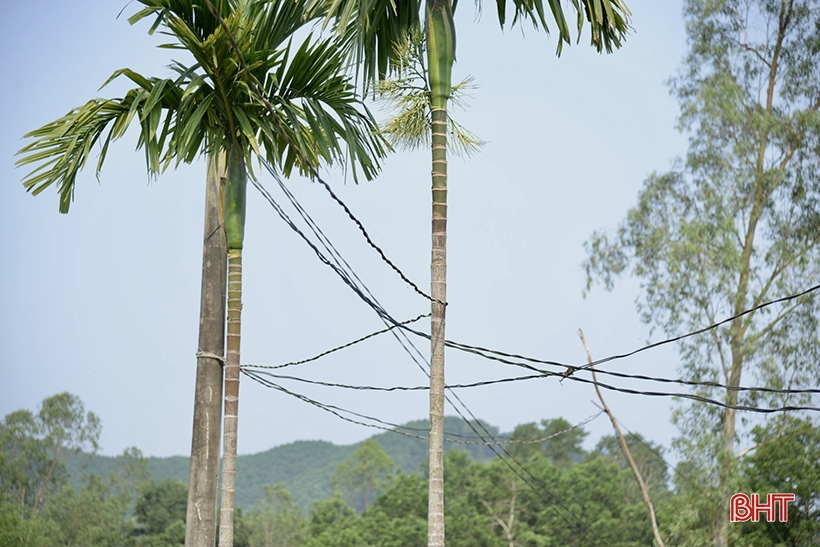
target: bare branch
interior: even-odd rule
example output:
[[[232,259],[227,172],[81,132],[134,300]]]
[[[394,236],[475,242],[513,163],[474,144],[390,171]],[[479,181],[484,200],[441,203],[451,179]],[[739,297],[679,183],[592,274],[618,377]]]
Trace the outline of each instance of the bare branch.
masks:
[[[654,535],[656,541],[660,547],[665,547],[664,543],[659,531],[655,515],[654,507],[649,497],[649,493],[641,474],[636,465],[622,433],[616,419],[607,405],[598,386],[596,373],[593,365],[594,361],[582,330],[583,329],[579,329],[579,335],[586,351],[590,371],[592,372],[592,376],[595,389],[599,399],[614,428],[619,440],[621,447],[634,474],[641,490],[642,496],[649,511]]]
[[[737,461],[750,452],[777,441],[797,436],[817,428],[817,426],[807,426],[807,427],[784,436],[782,434],[783,429],[782,427],[776,436],[772,438],[742,450],[736,457]]]

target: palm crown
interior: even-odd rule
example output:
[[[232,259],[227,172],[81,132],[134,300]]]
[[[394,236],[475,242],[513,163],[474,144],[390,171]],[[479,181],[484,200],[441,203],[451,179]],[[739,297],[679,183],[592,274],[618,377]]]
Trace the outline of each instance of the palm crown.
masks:
[[[311,0],[311,9],[324,9],[336,28],[352,38],[365,81],[381,80],[395,69],[401,67],[401,58],[393,46],[401,41],[408,31],[421,27],[425,5],[438,4],[442,0]],[[628,30],[630,12],[623,0],[570,0],[576,16],[575,21],[579,42],[584,24],[589,23],[591,44],[599,52],[603,51],[610,52],[620,47]],[[556,51],[560,56],[565,44],[570,44],[572,40],[570,26],[560,0],[496,0],[496,14],[501,27],[529,21],[535,28],[550,32],[552,27],[548,22],[548,12],[552,15],[558,35]],[[475,4],[479,15],[483,8],[481,0],[476,0]],[[452,0],[452,12],[456,10],[459,1]],[[512,20],[508,22],[508,11],[512,12]]]
[[[169,78],[146,77],[126,68],[117,71],[103,84],[124,76],[137,85],[120,98],[92,100],[25,136],[35,139],[21,150],[18,165],[37,164],[22,182],[35,195],[56,183],[60,194],[60,212],[69,212],[78,172],[85,166],[95,144],[101,144],[96,169],[98,177],[110,143],[122,136],[133,122],[140,124],[138,147],[144,150],[148,172],[156,176],[172,164],[189,163],[203,153],[210,155],[239,145],[248,160],[253,154],[289,175],[295,168],[309,174],[322,162],[334,163],[346,158],[369,179],[374,177],[386,149],[370,113],[362,106],[346,73],[346,50],[336,37],[318,39],[309,33],[301,44],[294,44],[293,34],[307,25],[311,17],[322,15],[319,10],[308,11],[308,1],[214,0],[210,6],[196,0],[138,0],[145,6],[128,20],[131,24],[153,17],[150,34],[158,29],[175,40],[159,47],[187,50],[193,57],[193,64],[174,61],[171,66],[176,76]]]
[[[310,9],[308,0],[138,0],[144,7],[129,19],[131,24],[153,17],[149,33],[157,31],[173,39],[160,47],[185,50],[193,57],[193,63],[172,62],[174,78],[148,78],[129,69],[117,70],[105,84],[124,76],[137,85],[120,98],[92,100],[26,136],[35,140],[22,149],[18,165],[36,165],[22,182],[35,195],[56,183],[60,194],[60,212],[68,213],[78,173],[85,165],[95,144],[101,144],[96,168],[98,177],[110,143],[122,137],[133,121],[139,124],[138,148],[144,149],[148,173],[156,176],[171,165],[194,161],[202,153],[209,158],[209,177],[206,195],[206,226],[214,226],[211,235],[224,231],[225,239],[206,236],[203,252],[203,296],[200,326],[200,344],[208,346],[198,353],[197,380],[186,540],[190,545],[213,544],[217,482],[211,470],[219,468],[213,440],[222,408],[217,398],[201,396],[210,388],[221,389],[223,363],[225,400],[220,545],[232,545],[241,330],[242,266],[247,173],[253,156],[288,175],[295,169],[314,175],[320,164],[350,160],[355,178],[359,167],[367,178],[374,178],[386,147],[369,112],[361,103],[346,73],[349,41],[341,37],[315,38],[309,31],[301,44],[293,37],[314,18],[323,16],[322,8]],[[227,291],[227,345],[223,329],[208,330],[202,325],[224,321]],[[223,190],[214,190],[211,173],[225,184]],[[227,157],[225,177],[220,166]]]

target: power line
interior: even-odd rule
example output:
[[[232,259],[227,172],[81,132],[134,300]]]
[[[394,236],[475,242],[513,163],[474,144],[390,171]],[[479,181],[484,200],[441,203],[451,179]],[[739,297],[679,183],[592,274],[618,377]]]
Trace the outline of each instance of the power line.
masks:
[[[438,303],[446,306],[447,302],[442,302],[428,295],[424,292],[401,271],[385,254],[380,247],[374,243],[363,225],[353,214],[346,204],[335,194],[329,185],[318,174],[314,172],[314,176],[319,183],[323,186],[335,202],[341,206],[347,214],[350,219],[355,223],[370,246],[375,249],[382,259],[385,262],[410,286],[419,294],[432,302]]]
[[[589,364],[579,367],[553,361],[548,362],[514,354],[510,354],[476,346],[469,346],[452,342],[448,344],[456,349],[465,350],[469,349],[509,356],[542,363],[562,366],[566,366],[569,370],[568,374],[571,375],[578,370],[582,370],[595,365],[618,359],[622,359],[650,349],[674,342],[709,331],[735,319],[746,315],[755,311],[777,303],[786,301],[803,296],[820,288],[820,284],[813,287],[799,294],[782,298],[769,302],[763,303],[751,309],[704,328],[679,336],[671,338],[645,346],[628,353],[616,355],[600,359]],[[719,406],[728,407],[725,404],[695,395],[687,394],[675,394],[656,392],[645,392],[601,384],[604,388],[636,394],[655,396],[675,396],[708,402],[710,401]],[[802,409],[813,410],[813,407],[783,407],[779,409],[757,409],[750,407],[736,407],[740,410],[746,410],[760,412],[773,412],[787,410]],[[358,225],[371,244],[372,244],[366,232],[360,222],[354,217],[347,207],[336,198],[338,203],[339,202]],[[373,306],[374,303],[365,298],[365,301],[369,303],[380,315],[384,314],[383,318],[392,320],[383,308]],[[268,109],[272,111],[271,107],[260,93],[258,89],[255,90]],[[429,337],[405,326],[403,328],[418,335]],[[335,196],[327,184],[321,181],[325,188],[330,192],[332,196]],[[275,175],[274,170],[268,165],[265,166]],[[241,54],[235,44],[231,44],[236,48],[237,53]],[[358,289],[354,288],[355,291],[364,297]],[[490,356],[476,353],[486,358]],[[262,190],[261,186],[256,183],[258,189]],[[313,170],[317,178],[320,178],[317,173]],[[395,269],[398,269],[390,262],[391,266]],[[275,178],[282,184],[278,177]],[[247,67],[244,67],[247,75]],[[651,377],[647,377],[643,379],[651,379]],[[379,253],[385,258],[383,253]],[[578,379],[580,382],[585,380]],[[241,59],[243,63],[245,59]],[[342,273],[337,270],[337,273]]]
[[[426,317],[430,317],[430,313],[420,315],[415,318],[395,324],[374,332],[342,345],[323,352],[310,358],[298,361],[285,363],[278,365],[243,365],[243,367],[258,369],[278,369],[287,367],[300,365],[315,361],[332,353],[345,349],[362,342],[379,335],[390,331],[402,325],[410,324]]]
[[[283,221],[295,232],[300,236],[303,240],[314,252],[321,262],[325,264],[333,270],[343,281],[347,285],[366,303],[381,317],[395,325],[398,324],[383,308],[368,298],[362,291],[339,266],[332,263],[296,225],[284,211],[271,195],[255,178],[251,178],[252,183],[274,209]]]
[[[353,277],[361,283],[363,288],[359,288],[343,269],[339,265],[331,263],[295,224],[262,185],[252,178],[252,182],[284,221],[308,244],[320,260],[328,266],[366,303],[373,309],[386,324],[399,324],[378,303],[367,288],[340,255],[336,252],[337,256],[348,268]],[[505,454],[498,453],[496,446],[488,445],[489,449],[495,453],[501,461],[533,491],[540,495],[546,494],[555,504],[548,504],[559,517],[568,522],[568,518],[558,507],[563,507],[574,519],[576,523],[586,524],[571,512],[549,488],[509,453],[503,446],[498,446]],[[401,338],[403,337],[412,348],[421,356],[419,351],[406,336],[401,329],[389,330],[402,347],[426,375],[430,376],[409,349]],[[495,439],[479,420],[478,423],[488,435],[483,436],[446,395],[446,399],[465,422],[482,440]],[[540,485],[541,493],[538,492],[539,488],[535,486],[512,464],[510,460]],[[284,184],[272,168],[263,162],[274,177],[284,189]],[[474,415],[464,404],[457,395],[451,391],[453,395],[470,415],[475,419]],[[573,527],[588,539],[587,532],[576,524]],[[327,410],[343,419],[348,419],[329,408]],[[375,427],[371,424],[366,424],[354,421],[368,427]],[[599,540],[603,541],[599,534],[593,531]],[[278,389],[288,392],[281,385]],[[248,376],[248,369],[242,371]],[[320,237],[324,247],[328,247]],[[365,292],[371,295],[370,299]]]
[[[751,309],[701,329],[641,347],[632,351],[599,359],[590,364],[578,366],[558,361],[540,359],[519,354],[445,340],[447,347],[475,354],[485,358],[538,371],[538,375],[519,378],[498,380],[497,383],[559,375],[563,377],[599,364],[629,357],[641,352],[709,331],[737,318],[774,304],[789,301],[806,295],[820,289],[820,285],[816,285],[799,293],[763,303]],[[333,269],[352,290],[382,318],[388,328],[371,334],[349,344],[353,344],[390,330],[405,350],[410,351],[392,330],[398,326],[403,330],[429,340],[428,334],[406,327],[413,321],[400,323],[391,317],[341,256],[326,236],[288,190],[281,178],[267,162],[262,162],[305,221],[330,254],[336,257],[337,263],[344,264],[350,273],[345,272],[341,266],[332,264],[290,219],[266,189],[257,180],[251,179],[254,185],[283,219],[314,251],[322,262]],[[730,386],[714,382],[700,382],[615,372],[601,369],[598,373],[624,378],[694,386],[712,387],[736,391],[756,391],[770,393],[780,393],[807,394],[820,393],[820,389],[778,389],[761,387]],[[563,374],[545,371],[495,357],[490,355],[514,358],[533,363],[565,368],[570,372]],[[308,362],[343,348],[339,347],[303,362]],[[256,368],[279,368],[297,363],[271,367],[252,365]],[[411,357],[420,368],[422,366],[411,353]],[[357,287],[351,276],[363,286]],[[665,396],[681,396],[678,394],[668,394]],[[488,385],[489,383],[477,383],[477,385]],[[418,350],[413,346],[417,353],[424,358]],[[619,389],[609,385],[608,389]]]
[[[251,179],[254,185],[289,226],[309,245],[320,260],[336,272],[351,289],[367,304],[372,308],[387,325],[398,323],[378,303],[375,297],[338,252],[327,237],[288,191],[280,177],[270,166],[263,162],[268,170],[289,198],[294,206],[322,244],[334,258],[336,264],[331,263],[283,211],[270,194],[257,180]],[[545,494],[558,505],[549,505],[562,519],[567,520],[558,507],[562,507],[579,523],[584,523],[571,512],[551,490],[508,452],[503,446],[498,446],[505,454],[498,452],[496,446],[488,446],[508,468],[537,494],[538,490],[510,461],[514,462],[517,466],[533,479],[540,484],[541,495]],[[446,394],[445,398],[464,421],[482,440],[495,438],[461,400],[456,393],[449,390],[454,397],[484,431],[487,435],[482,435],[471,421],[470,422]],[[404,333],[405,326],[400,329],[390,330],[391,333],[421,370],[429,377],[428,373],[407,345],[411,346],[426,365],[426,359]],[[586,533],[576,525],[574,527],[586,537]],[[357,286],[354,279],[362,286]],[[344,270],[345,266],[349,273]]]
[[[596,373],[627,379],[650,381],[661,383],[672,383],[696,387],[713,387],[730,391],[771,393],[780,394],[820,394],[820,388],[771,388],[756,386],[732,386],[710,381],[691,381],[678,378],[670,378],[624,373],[596,368]],[[247,364],[241,366],[254,369],[276,369],[299,365],[314,361],[327,355],[354,345],[381,334],[430,316],[428,313],[374,332],[348,343],[326,351],[308,359],[276,365]],[[538,374],[477,382],[466,384],[450,384],[445,387],[453,389],[477,387],[496,384],[523,381],[548,377],[566,377],[565,373],[543,371]],[[388,387],[358,386],[313,382],[303,379],[284,376],[276,376],[280,378],[290,378],[311,383],[351,389],[386,391],[407,391],[429,389],[425,386],[411,387],[400,386]],[[475,351],[465,349],[464,351],[490,358]],[[503,364],[523,365],[505,360]],[[539,361],[543,363],[552,364],[546,361]]]
[[[244,74],[251,89],[258,97],[269,112],[273,114],[273,109],[270,103],[265,98],[260,91],[254,80],[250,76],[249,70],[244,58],[224,20],[216,11],[210,0],[206,0],[207,6],[209,10],[219,21],[220,25],[226,33],[229,39],[231,47],[237,54],[241,63]],[[341,271],[338,267],[333,267],[343,278],[355,292],[373,307],[384,321],[390,320],[393,324],[397,322],[389,316],[385,310],[375,307],[375,303],[367,299],[364,295]],[[566,509],[566,506],[553,494],[549,490],[544,483],[535,477],[509,454],[502,446],[501,449],[508,457],[514,461],[531,477],[539,482],[543,490],[558,504]],[[293,149],[301,155],[298,147],[294,147],[287,133],[283,131],[276,116],[274,114],[272,118],[280,133],[290,144]],[[534,490],[531,484],[517,471],[512,466],[507,460],[502,458],[506,465],[527,484]],[[454,404],[453,406],[457,412],[477,434],[478,432],[474,427],[462,414]],[[472,413],[460,399],[457,394],[453,393],[453,395],[470,415],[474,417]],[[305,241],[309,243],[321,260],[324,256],[301,234]],[[305,162],[308,167],[318,178],[318,174],[309,162]],[[576,526],[576,530],[580,531],[587,540],[588,538],[586,532]],[[581,522],[578,517],[569,512],[573,516],[576,522]],[[395,331],[391,331],[395,338],[400,339]],[[409,354],[410,352],[402,342],[402,346]],[[261,191],[260,186],[254,181],[255,186]],[[489,434],[489,433],[479,421],[479,425]],[[552,505],[553,510],[559,512],[556,506]],[[280,212],[280,215],[284,220],[286,216],[282,216],[284,212]],[[594,534],[601,540],[603,539],[596,533]],[[559,514],[566,522],[567,518]],[[327,264],[331,265],[325,258],[324,260]],[[438,340],[433,342],[434,348]],[[269,165],[268,170],[273,172]],[[429,295],[428,299],[433,300]],[[295,229],[295,224],[291,226]],[[494,447],[490,448],[495,451]],[[413,346],[417,352],[419,351]],[[413,342],[410,342],[411,347]]]
[[[376,306],[374,302],[370,300],[353,284],[349,280],[338,267],[333,266],[325,257],[323,257],[316,247],[306,239],[304,235],[300,233],[300,234],[309,244],[320,258],[324,262],[329,266],[333,268],[357,294],[365,300],[385,321],[389,320],[393,323],[397,322],[385,312],[382,308]],[[244,72],[247,78],[249,74],[247,66],[241,53],[236,45],[235,41],[230,33],[221,17],[216,13],[210,1],[206,0],[207,1],[209,10],[220,20],[220,23],[227,33],[230,40],[232,46],[239,56],[241,63],[242,63]],[[257,87],[251,78],[248,78],[250,84],[263,103],[270,112],[272,112],[272,107],[259,91]],[[502,458],[503,461],[523,480],[532,488],[532,485],[512,467],[510,463]],[[558,504],[563,505],[560,501],[560,499],[551,494],[545,485],[541,482],[542,489],[548,493]],[[455,405],[453,407],[471,428],[477,433],[479,433],[470,422],[464,417]],[[286,215],[275,205],[272,199],[269,199],[271,205],[275,207],[284,221],[286,219]],[[454,396],[467,411],[469,413],[474,416],[464,404],[458,397],[457,394],[453,394]],[[282,184],[278,177],[271,168],[272,167],[266,165],[268,169],[281,184]],[[265,193],[262,187],[254,179],[254,185],[261,191],[263,191],[263,196]],[[287,221],[298,233],[300,231],[292,223]],[[530,472],[521,466],[531,477],[535,478]],[[507,456],[511,458],[511,455],[502,447]],[[283,132],[282,133],[280,127],[280,131],[287,140],[288,136]],[[318,179],[318,173],[315,173],[315,170],[311,168],[311,172],[312,170]],[[586,533],[582,530],[579,529],[585,537],[586,537]],[[278,120],[274,117],[274,121],[278,126]],[[402,344],[405,350],[409,352],[408,348]],[[519,466],[522,464],[513,459]],[[558,511],[557,510],[556,506],[552,506],[554,510]],[[427,298],[434,301],[431,297],[427,296]],[[398,338],[395,332],[393,332],[394,336]],[[483,424],[479,423],[483,429]],[[580,522],[577,518],[576,516],[576,521]],[[414,350],[415,348],[418,353],[418,351],[414,346]],[[561,517],[564,518],[566,521],[566,517]],[[293,148],[297,150],[299,148]],[[452,402],[450,401],[450,402],[452,406]]]
[[[639,395],[688,398],[716,406],[738,410],[761,413],[770,413],[800,410],[820,412],[820,408],[814,407],[801,407],[789,406],[773,408],[763,408],[738,405],[729,405],[713,399],[694,394],[674,392],[661,392],[634,390],[598,382],[600,386],[610,390]],[[390,392],[399,391],[419,391],[430,390],[429,386],[395,386],[385,387],[365,385],[354,385],[313,380],[293,376],[276,374],[260,370],[257,374],[262,374],[273,378],[297,381],[302,383],[353,390]],[[535,375],[478,382],[467,384],[446,384],[446,389],[460,389],[477,387],[502,383],[541,378],[562,375],[545,371],[544,373]],[[571,377],[572,380],[584,383],[594,384],[595,382],[587,379]],[[814,393],[818,390],[790,390],[788,391],[802,393],[807,392]],[[253,366],[243,365],[242,371],[254,368]],[[519,365],[529,368],[527,365]]]
[[[256,373],[275,378],[297,381],[302,383],[353,390],[390,392],[399,391],[424,391],[430,389],[429,385],[409,386],[395,386],[385,387],[366,385],[354,385],[313,380],[289,375],[276,374],[265,371],[258,371],[254,369],[263,367],[255,365],[242,365],[240,369],[244,370],[249,369]],[[515,381],[545,377],[543,374],[522,377],[508,378],[478,382],[467,384],[449,384],[445,385],[445,389],[460,389],[477,387]]]
[[[258,99],[268,112],[281,137],[285,140],[293,152],[300,158],[302,166],[306,168],[312,177],[323,185],[333,198],[345,211],[351,220],[355,222],[368,243],[379,255],[401,278],[405,282],[419,294],[429,300],[446,306],[445,302],[441,302],[426,294],[399,269],[372,240],[363,225],[353,214],[340,198],[338,198],[327,183],[320,176],[317,169],[304,155],[300,147],[296,146],[288,134],[282,127],[273,106],[260,90],[256,82],[251,75],[245,59],[225,21],[216,10],[210,0],[206,0],[208,9],[214,17],[218,19],[219,23],[229,40],[231,47],[238,56],[243,73],[253,95]],[[264,159],[259,157],[265,164],[269,171],[273,171]]]
[[[687,393],[671,392],[643,391],[620,387],[598,382],[600,386],[612,391],[617,391],[630,394],[660,397],[679,397],[698,401],[729,409],[761,413],[770,413],[792,411],[809,411],[820,412],[820,408],[815,407],[791,406],[786,406],[774,408],[761,408],[738,405],[728,405],[722,402],[702,396]],[[572,375],[568,376],[554,372],[541,369],[530,364],[517,362],[493,355],[483,355],[479,352],[471,351],[476,354],[488,359],[538,372],[543,376],[561,376],[569,380],[594,385],[594,381]],[[810,390],[802,390],[806,392],[814,392]]]
[[[462,351],[467,351],[475,353],[480,352],[517,359],[534,363],[570,369],[568,375],[601,364],[630,357],[642,352],[675,342],[713,330],[731,321],[772,305],[789,301],[805,296],[820,289],[820,283],[798,293],[763,303],[703,328],[677,336],[652,343],[626,353],[613,355],[599,359],[584,365],[575,365],[558,361],[540,359],[519,354],[506,352],[484,347],[471,345],[449,340],[445,342],[447,346]],[[430,339],[428,334],[406,327],[401,327],[405,330],[420,337]]]
[[[664,345],[672,343],[713,330],[721,326],[734,320],[775,304],[790,301],[812,293],[820,289],[820,284],[817,284],[799,293],[779,298],[771,301],[765,302],[708,326],[682,335],[656,342],[624,354],[618,354],[592,362],[577,368],[586,369],[607,362],[629,357],[641,352]]]
[[[338,266],[331,264],[328,259],[323,256],[313,244],[309,242],[305,235],[299,231],[297,227],[290,221],[286,220],[291,226],[311,247],[320,259],[333,269],[354,291],[358,295],[372,308],[376,311],[379,315],[387,324],[391,323],[395,325],[397,322],[375,301],[365,295],[362,289],[361,289],[355,285],[347,274]],[[500,453],[496,451],[494,447],[490,447],[505,464],[534,491],[538,491],[538,488],[533,486],[533,484],[524,477],[510,462],[511,461],[517,465],[528,475],[533,479],[540,483],[540,487],[542,491],[547,493],[555,502],[566,509],[566,507],[560,501],[546,486],[546,485],[531,473],[507,451],[503,447],[500,447],[506,456],[506,458]],[[654,344],[627,354],[599,360],[599,362],[604,362],[618,358],[623,358],[645,350],[666,343],[670,343],[677,339],[672,339]],[[450,402],[453,407],[476,433],[480,435],[471,422],[465,418],[454,404],[448,398],[448,402]],[[461,344],[459,348],[454,342],[447,345],[455,348],[464,350],[465,348],[488,349],[486,348],[471,347],[466,345]],[[284,185],[281,180],[270,166],[266,165],[268,169],[284,189]],[[429,339],[429,336],[418,332],[405,326],[402,329]],[[465,409],[468,413],[472,414],[469,410],[458,397],[457,394],[453,393],[454,396]],[[552,362],[553,365],[568,366],[566,367],[576,369],[588,367],[570,367],[572,366],[556,362]],[[254,184],[265,196],[266,192],[256,180]],[[614,388],[614,386],[602,386],[608,389],[612,389],[619,390],[619,388]],[[398,339],[398,334],[393,330],[389,331]],[[272,199],[268,200],[272,202],[271,205],[279,211]],[[402,347],[410,354],[409,350],[402,342]],[[551,505],[556,512],[559,511],[556,505]],[[576,526],[576,528],[586,536],[585,532]],[[280,212],[280,216],[286,219],[286,215],[283,216],[284,212]],[[768,303],[757,307],[760,308],[766,305],[770,305],[773,303]],[[677,396],[685,397],[689,394],[681,394]],[[681,336],[683,337],[678,337],[677,340],[684,338],[688,335]],[[566,520],[568,517],[558,514]],[[490,358],[487,355],[481,355],[486,358]],[[555,373],[548,373],[548,375],[555,375]],[[799,409],[799,407],[789,407],[795,409]],[[689,336],[696,334],[697,333],[690,333]],[[581,521],[576,518],[576,521],[580,523]],[[773,411],[782,410],[780,409],[775,409]],[[487,432],[490,438],[493,437]],[[351,272],[355,277],[355,273]],[[365,287],[365,291],[369,293]],[[417,352],[419,351],[413,346]],[[494,350],[486,350],[488,351],[496,351]],[[418,361],[414,358],[418,365]],[[518,363],[510,363],[514,365]],[[412,342],[407,341],[412,345]],[[543,371],[540,372],[544,375]],[[482,425],[479,421],[480,426]]]
[[[661,383],[673,383],[698,387],[711,387],[741,392],[756,392],[782,394],[820,394],[820,388],[772,388],[753,386],[754,387],[742,386],[732,386],[710,381],[690,381],[677,378],[669,378],[648,376],[637,374],[629,374],[611,371],[600,370],[596,369],[597,374],[604,374],[616,377],[631,379],[651,381]]]
[[[805,411],[820,412],[820,408],[811,406],[787,406],[772,408],[766,408],[752,407],[741,405],[729,405],[719,401],[695,394],[645,391],[636,390],[609,385],[601,382],[596,382],[599,386],[609,390],[638,395],[658,397],[678,397],[697,401],[728,409],[765,414],[793,411]],[[571,380],[583,383],[592,384],[596,384],[591,380],[582,378],[570,377]]]
[[[429,437],[409,433],[400,430],[401,426],[370,417],[332,405],[321,403],[301,394],[293,392],[277,384],[258,378],[253,372],[241,371],[261,384],[280,391],[328,412],[345,421],[366,427],[379,429],[409,437],[429,441]],[[519,478],[538,495],[538,489],[511,464],[509,460],[514,462],[528,475],[538,483],[542,491],[546,493],[557,505],[549,505],[558,516],[565,521],[569,520],[557,506],[563,507],[574,519],[577,523],[586,524],[577,517],[541,480],[536,477],[517,460],[502,446],[503,442],[488,443],[484,437],[480,436],[484,442],[468,441],[461,441],[453,439],[444,439],[445,442],[486,446]],[[597,418],[603,412],[598,412],[575,426],[548,436],[534,442],[541,442],[558,436],[574,429]],[[383,426],[362,422],[342,415],[342,411],[356,416],[393,426],[393,430]],[[583,535],[584,539],[589,539],[587,532],[576,524],[574,528]],[[596,531],[589,529],[601,542],[605,541]],[[496,449],[501,449],[507,457],[502,456]],[[479,420],[479,424],[486,430]],[[471,423],[467,422],[471,427]]]
[[[397,391],[421,391],[430,389],[428,385],[410,386],[389,386],[355,385],[314,380],[294,376],[275,374],[268,372],[260,371],[260,373],[274,378],[292,380],[304,383],[353,390],[390,392]],[[466,389],[485,386],[553,377],[563,377],[563,374],[544,371],[543,373],[467,383],[455,384],[446,384],[445,389]],[[791,394],[811,394],[820,393],[820,389],[779,389],[738,387],[731,389]],[[272,366],[250,364],[252,365],[241,365],[241,369],[274,369],[284,367],[290,364]],[[675,381],[670,379],[644,377],[658,381]],[[636,377],[632,375],[623,375],[616,373],[610,373],[617,376]],[[708,383],[691,382],[697,385],[712,385]],[[728,387],[721,384],[716,384],[717,387]],[[678,396],[670,392],[669,396]],[[297,362],[292,364],[301,364]]]
[[[429,440],[429,437],[407,433],[405,431],[427,431],[427,429],[412,428],[388,422],[377,418],[352,411],[333,405],[322,403],[306,396],[289,390],[278,384],[260,378],[257,372],[251,372],[243,370],[242,372],[255,381],[266,387],[278,390],[335,415],[341,419],[356,424],[396,433],[422,440]],[[577,424],[565,429],[540,438],[523,440],[506,437],[504,440],[490,442],[484,441],[476,441],[462,440],[468,436],[445,432],[448,437],[461,437],[459,438],[445,438],[445,442],[460,444],[484,446],[491,446],[505,444],[512,444],[525,445],[538,444],[552,439],[588,424],[601,415],[604,411],[600,411],[589,416]],[[376,422],[383,425],[368,424],[342,416],[338,413],[345,413]]]

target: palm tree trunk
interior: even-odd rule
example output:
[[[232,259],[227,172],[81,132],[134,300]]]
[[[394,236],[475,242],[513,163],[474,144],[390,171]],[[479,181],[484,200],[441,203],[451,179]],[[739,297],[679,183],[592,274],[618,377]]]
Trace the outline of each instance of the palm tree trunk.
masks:
[[[447,103],[451,90],[451,77],[455,47],[455,37],[450,0],[427,0],[427,34],[428,70],[431,92],[432,144],[432,242],[431,265],[431,295],[433,299],[431,315],[430,422],[429,451],[428,547],[443,547],[445,535],[444,516],[444,478],[443,459],[444,385],[446,273],[447,175]]]
[[[225,335],[225,313],[227,254],[227,245],[219,207],[219,199],[222,194],[221,185],[225,175],[225,156],[223,152],[209,157],[207,176],[205,222],[202,277],[200,323],[191,454],[185,540],[185,547],[213,547],[216,543],[216,521],[219,472],[223,387],[223,362],[220,358],[224,355]]]
[[[227,355],[225,371],[225,396],[224,439],[222,473],[221,519],[219,535],[219,547],[231,547],[233,544],[237,446],[238,404],[240,367],[242,268],[242,249],[229,249],[228,254],[228,268]]]
[[[242,294],[242,250],[244,234],[246,191],[246,175],[243,149],[238,143],[234,143],[230,152],[227,182],[225,189],[224,213],[228,250],[227,346],[225,374],[225,397],[224,438],[222,476],[221,519],[219,535],[219,547],[233,547],[236,474],[238,407],[240,360]]]

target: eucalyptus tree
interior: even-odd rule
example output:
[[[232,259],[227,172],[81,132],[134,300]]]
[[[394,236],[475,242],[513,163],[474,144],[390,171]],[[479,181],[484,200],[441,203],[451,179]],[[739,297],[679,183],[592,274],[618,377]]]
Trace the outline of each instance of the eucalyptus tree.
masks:
[[[99,447],[98,441],[101,433],[100,419],[92,412],[86,412],[82,401],[75,395],[65,392],[44,399],[37,414],[25,409],[9,413],[0,423],[0,493],[14,501],[22,518],[36,519],[49,495],[67,484],[68,480],[65,465],[72,453],[84,451],[95,453]]]
[[[310,22],[310,15],[322,16],[321,10],[309,11],[307,0],[139,0],[144,7],[128,20],[133,24],[147,18],[154,18],[149,34],[159,29],[174,41],[161,47],[184,50],[194,59],[190,62],[173,61],[174,78],[145,77],[129,69],[117,70],[107,82],[124,76],[137,85],[119,98],[92,100],[26,136],[34,140],[22,149],[18,165],[36,164],[22,183],[35,195],[56,184],[60,195],[60,212],[68,213],[78,173],[85,165],[95,144],[102,143],[96,165],[98,178],[110,143],[122,137],[131,124],[138,124],[138,148],[144,148],[148,173],[156,177],[172,165],[191,163],[203,154],[208,160],[206,236],[203,254],[203,297],[186,539],[187,545],[214,545],[216,512],[224,339],[226,255],[230,261],[228,301],[228,346],[226,372],[225,447],[221,543],[231,544],[232,534],[238,400],[242,249],[244,230],[246,180],[252,157],[268,163],[288,177],[295,170],[310,174],[323,162],[338,162],[348,159],[368,178],[375,176],[384,148],[369,112],[364,108],[344,71],[348,64],[345,47],[334,37],[316,38],[308,32],[299,47],[293,47],[294,34]]]
[[[737,417],[737,406],[787,406],[806,401],[807,395],[738,391],[743,376],[753,385],[781,388],[817,385],[820,380],[818,321],[818,299],[807,296],[741,315],[760,304],[796,293],[820,281],[820,145],[820,13],[815,2],[807,0],[686,0],[684,7],[690,50],[671,87],[681,103],[680,128],[690,134],[687,158],[668,173],[652,174],[646,181],[636,203],[614,235],[599,231],[588,242],[587,274],[610,288],[616,275],[628,270],[641,280],[643,296],[639,303],[644,321],[671,334],[694,330],[724,317],[735,317],[726,325],[680,343],[681,370],[686,379],[724,384],[726,388],[698,387],[699,394],[720,399],[725,408],[696,403],[678,406],[673,416],[682,434],[674,443],[687,461],[677,469],[678,488],[688,492],[706,540],[725,547],[730,542],[729,499],[738,487],[737,463],[749,450],[739,450],[739,441],[749,441],[749,431]]]
[[[365,84],[382,79],[402,65],[394,46],[409,32],[424,27],[427,54],[426,75],[430,88],[432,180],[431,326],[429,504],[429,545],[444,545],[443,456],[444,363],[446,288],[447,164],[448,104],[452,91],[452,72],[456,51],[456,32],[453,15],[458,0],[313,0],[314,4],[328,6],[328,17],[342,34],[353,36],[353,46]],[[623,0],[572,0],[579,36],[585,21],[590,23],[590,42],[597,50],[610,52],[621,45],[628,28],[629,11]],[[512,0],[511,5],[513,13],[512,25],[528,20],[537,28],[549,32],[547,8],[551,14],[559,34],[557,53],[561,53],[563,45],[571,43],[571,31],[560,0]],[[496,0],[498,20],[502,28],[507,22],[507,0]]]

